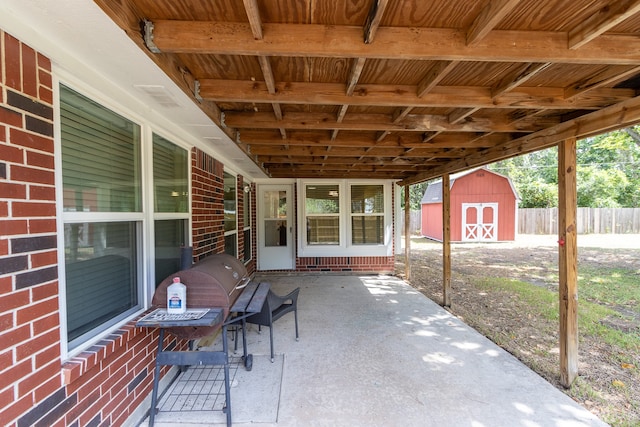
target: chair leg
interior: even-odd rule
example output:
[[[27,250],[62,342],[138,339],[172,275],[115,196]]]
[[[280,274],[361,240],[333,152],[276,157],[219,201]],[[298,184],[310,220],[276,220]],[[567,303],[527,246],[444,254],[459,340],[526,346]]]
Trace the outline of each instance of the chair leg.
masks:
[[[271,358],[271,362],[273,363],[275,359],[274,358],[274,351],[273,334],[273,323],[269,329],[270,331],[270,342]]]
[[[294,309],[295,326],[296,336],[296,341],[299,341],[298,323],[297,307],[295,311]]]

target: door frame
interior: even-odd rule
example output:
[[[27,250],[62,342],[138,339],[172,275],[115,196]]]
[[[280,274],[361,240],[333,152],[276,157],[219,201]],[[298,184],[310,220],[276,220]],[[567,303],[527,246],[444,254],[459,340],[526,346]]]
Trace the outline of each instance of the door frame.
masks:
[[[256,226],[257,266],[258,271],[275,270],[293,270],[295,267],[295,260],[294,249],[296,245],[295,238],[294,210],[295,204],[294,198],[293,184],[257,184]],[[266,191],[285,191],[286,194],[287,212],[285,220],[287,224],[286,237],[287,244],[286,247],[278,246],[265,246],[266,240],[264,234],[266,230],[264,216],[266,212],[264,198]]]

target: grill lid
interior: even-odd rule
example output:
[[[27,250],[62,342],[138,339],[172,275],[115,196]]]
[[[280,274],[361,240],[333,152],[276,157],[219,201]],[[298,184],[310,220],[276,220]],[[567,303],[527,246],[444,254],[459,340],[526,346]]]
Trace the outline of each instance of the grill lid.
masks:
[[[241,261],[228,254],[216,254],[199,261],[189,268],[177,272],[167,277],[158,285],[152,300],[152,305],[157,308],[166,308],[167,288],[172,282],[174,277],[179,277],[181,282],[187,287],[186,296],[187,308],[222,308],[224,312],[224,320],[228,317],[230,308],[241,293],[241,289],[250,282],[245,266]],[[217,325],[213,327],[167,328],[170,332],[182,338],[191,339],[200,338],[211,334],[217,331],[222,325]]]

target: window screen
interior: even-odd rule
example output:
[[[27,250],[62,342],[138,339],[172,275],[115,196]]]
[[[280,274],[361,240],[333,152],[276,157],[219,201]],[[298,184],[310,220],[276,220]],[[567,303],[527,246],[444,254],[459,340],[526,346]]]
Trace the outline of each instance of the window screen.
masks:
[[[340,245],[340,220],[339,185],[307,185],[305,189],[305,207],[307,234],[307,245]]]
[[[382,244],[384,241],[384,187],[381,185],[351,185],[351,212],[352,244],[356,245],[371,244]]]
[[[65,211],[80,212],[141,212],[140,145],[140,126],[105,108],[68,88],[61,86],[61,131],[62,147],[63,203]]]

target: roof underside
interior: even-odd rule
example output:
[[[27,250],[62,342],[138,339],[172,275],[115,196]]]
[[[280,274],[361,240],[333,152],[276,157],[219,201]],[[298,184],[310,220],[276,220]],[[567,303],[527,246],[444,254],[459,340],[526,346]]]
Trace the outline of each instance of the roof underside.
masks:
[[[390,178],[410,184],[555,145],[566,138],[582,138],[640,122],[640,0],[352,0],[346,1],[304,0],[94,0],[239,146],[267,175],[276,178]]]

